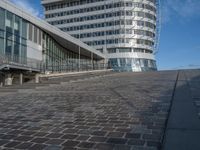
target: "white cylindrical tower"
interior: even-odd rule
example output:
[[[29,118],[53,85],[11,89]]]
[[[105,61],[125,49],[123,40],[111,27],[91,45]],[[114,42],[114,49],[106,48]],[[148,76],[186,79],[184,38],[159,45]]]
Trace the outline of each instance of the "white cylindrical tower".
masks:
[[[50,1],[46,0],[42,0],[42,3],[45,8],[45,16],[46,20],[51,24],[56,26],[62,30],[81,40],[87,44],[95,48],[103,53],[107,56],[109,64],[114,70],[123,71],[142,71],[157,70],[155,58],[155,53],[158,40],[157,28],[158,22],[158,10],[159,0],[52,0]]]

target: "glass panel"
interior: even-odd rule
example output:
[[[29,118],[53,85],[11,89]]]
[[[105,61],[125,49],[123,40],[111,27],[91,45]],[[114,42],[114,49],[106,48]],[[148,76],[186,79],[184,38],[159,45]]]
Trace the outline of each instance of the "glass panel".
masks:
[[[27,24],[25,20],[22,20],[22,36],[23,38],[27,38]]]
[[[3,29],[4,31],[5,27],[5,10],[1,8],[0,9],[0,29]]]
[[[27,52],[27,47],[23,45],[21,47],[21,63],[26,64]]]
[[[14,41],[18,43],[20,43],[20,37],[16,35],[14,35]]]
[[[41,45],[41,44],[42,40],[41,42],[42,38],[42,32],[39,28],[39,45]]]
[[[140,59],[140,61],[141,67],[145,67],[144,60],[145,59]]]
[[[26,45],[26,39],[22,38],[21,39],[21,44]]]
[[[13,32],[13,14],[7,11],[6,24],[6,28],[7,32]]]
[[[0,38],[4,38],[4,31],[0,29]]]
[[[38,36],[37,31],[38,31],[36,26],[35,28],[34,26],[34,42],[37,43],[38,38],[37,34]]]
[[[13,40],[13,36],[12,33],[6,32],[6,39],[13,41],[11,40]]]
[[[11,56],[12,52],[12,41],[8,40],[6,40],[6,49],[5,53],[10,56]]]
[[[2,38],[0,38],[0,54],[4,53],[4,39]]]
[[[125,58],[121,58],[120,60],[120,64],[121,66],[125,66],[126,65],[126,61]]]
[[[120,53],[131,52],[131,49],[129,48],[120,48],[119,51]]]
[[[15,16],[14,29],[14,34],[19,35],[20,35],[20,21],[21,19],[17,16]]]
[[[29,40],[32,41],[32,35],[33,33],[32,34],[33,29],[31,28],[33,28],[32,24],[29,23]]]
[[[148,67],[148,60],[147,59],[143,59],[144,63],[144,66],[147,67]]]
[[[14,54],[13,59],[15,62],[19,62],[19,50],[20,46],[19,43],[14,43]]]
[[[20,47],[19,43],[14,43],[14,55],[19,55],[19,45]]]

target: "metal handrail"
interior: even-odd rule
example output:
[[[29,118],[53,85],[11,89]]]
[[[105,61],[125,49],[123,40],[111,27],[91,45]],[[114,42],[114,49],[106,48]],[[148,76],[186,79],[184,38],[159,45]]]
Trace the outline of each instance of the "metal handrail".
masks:
[[[15,66],[22,67],[26,68],[33,69],[41,70],[42,61],[40,61],[35,59],[22,57],[17,55],[5,54],[0,54],[0,66],[7,66],[5,65]],[[0,68],[1,70],[1,67]]]
[[[110,68],[108,66],[108,64],[100,62],[84,62],[80,61],[81,63],[80,65],[77,61],[68,62],[64,61],[62,62],[58,62],[54,61],[53,63],[49,64],[47,62],[47,64],[43,61],[35,60],[37,59],[27,58],[21,57],[17,55],[4,54],[0,54],[0,70],[7,67],[15,67],[22,68],[26,70],[37,70],[37,71],[42,73],[49,72],[68,72],[79,71],[98,70]]]

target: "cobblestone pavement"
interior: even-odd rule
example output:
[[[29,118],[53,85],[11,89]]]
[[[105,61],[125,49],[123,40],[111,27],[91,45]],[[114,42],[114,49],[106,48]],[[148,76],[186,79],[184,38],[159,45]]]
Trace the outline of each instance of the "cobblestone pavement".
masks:
[[[0,97],[0,149],[27,149],[38,150],[42,149],[49,150],[58,150],[62,149],[73,150],[86,150],[90,149],[101,150],[156,150],[160,149],[162,139],[169,110],[174,87],[177,75],[177,71],[166,71],[164,72],[134,73],[117,73],[101,77],[94,77],[94,78],[59,84],[55,84],[50,86],[40,87],[34,90],[25,90],[21,92],[16,92],[7,95],[3,94]]]

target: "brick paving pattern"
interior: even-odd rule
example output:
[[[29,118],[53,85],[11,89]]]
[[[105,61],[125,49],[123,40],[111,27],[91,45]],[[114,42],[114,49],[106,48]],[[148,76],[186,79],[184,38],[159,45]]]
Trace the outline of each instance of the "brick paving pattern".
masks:
[[[63,82],[60,84],[53,84],[49,86],[43,86],[18,92],[14,92],[7,94],[0,94],[0,149],[23,149],[38,150],[42,149],[47,150],[86,150],[90,149],[99,150],[156,150],[160,149],[173,92],[174,85],[176,80],[177,71],[165,72],[133,73],[116,73],[104,76],[70,82]],[[198,107],[199,97],[194,97]]]

